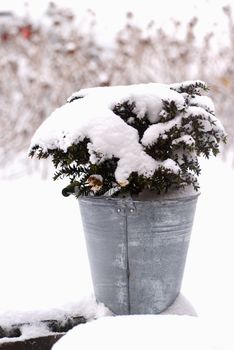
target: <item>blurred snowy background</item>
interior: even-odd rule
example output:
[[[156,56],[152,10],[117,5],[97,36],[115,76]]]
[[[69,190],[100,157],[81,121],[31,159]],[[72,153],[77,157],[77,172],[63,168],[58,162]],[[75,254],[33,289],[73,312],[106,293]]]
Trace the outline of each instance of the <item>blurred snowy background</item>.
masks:
[[[12,177],[24,175],[36,163],[27,161],[25,152],[35,129],[54,109],[64,103],[71,93],[85,87],[105,85],[127,84],[145,82],[162,82],[169,83],[193,79],[201,79],[208,83],[215,102],[217,116],[221,118],[229,134],[229,148],[233,148],[234,139],[233,132],[234,119],[232,114],[234,86],[234,17],[231,6],[221,1],[194,1],[186,3],[181,1],[175,3],[166,1],[164,6],[148,1],[142,6],[138,0],[132,5],[128,2],[108,5],[101,1],[79,2],[58,1],[53,3],[40,2],[40,6],[33,0],[24,5],[19,1],[0,6],[0,70],[1,74],[0,85],[0,126],[1,130],[0,147],[1,176]]]
[[[234,174],[233,168],[234,128],[233,102],[234,88],[234,8],[231,1],[217,0],[163,2],[151,1],[119,1],[114,3],[102,1],[59,1],[53,2],[31,0],[26,3],[10,1],[0,1],[0,189],[1,196],[0,259],[1,270],[0,311],[56,307],[68,302],[75,302],[92,291],[77,202],[72,198],[61,198],[62,182],[54,183],[51,179],[51,169],[46,162],[27,159],[27,151],[31,136],[39,124],[57,107],[63,104],[71,93],[85,87],[146,82],[160,82],[171,83],[198,78],[207,82],[216,107],[216,115],[223,123],[229,136],[227,145],[219,158],[208,161],[202,160],[201,192],[186,268],[182,292],[192,303],[198,313],[218,317],[225,316],[225,323],[234,312],[233,245],[233,222]]]

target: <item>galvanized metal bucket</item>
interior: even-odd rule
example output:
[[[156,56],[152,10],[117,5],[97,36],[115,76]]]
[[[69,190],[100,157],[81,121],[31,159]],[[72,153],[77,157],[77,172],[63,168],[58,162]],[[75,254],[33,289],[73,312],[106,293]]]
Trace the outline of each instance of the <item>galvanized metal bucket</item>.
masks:
[[[85,236],[95,294],[98,301],[102,302],[117,315],[134,314],[156,314],[161,312],[173,303],[180,291],[192,226],[198,195],[195,194],[184,198],[147,201],[142,201],[126,199],[95,197],[79,197],[79,203]]]

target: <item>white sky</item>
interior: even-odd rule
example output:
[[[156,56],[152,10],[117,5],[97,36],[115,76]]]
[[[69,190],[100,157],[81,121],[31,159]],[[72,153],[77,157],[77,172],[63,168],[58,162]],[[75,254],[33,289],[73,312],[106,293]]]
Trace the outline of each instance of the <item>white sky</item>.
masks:
[[[170,30],[169,22],[172,17],[186,22],[195,15],[199,15],[199,25],[197,29],[200,34],[209,31],[216,22],[216,28],[221,39],[224,34],[225,36],[227,22],[221,8],[228,3],[233,4],[234,0],[164,0],[160,1],[156,0],[120,0],[116,1],[96,0],[57,0],[53,1],[58,5],[72,8],[79,17],[82,17],[88,8],[92,9],[96,13],[97,21],[97,27],[98,33],[104,41],[109,41],[117,30],[122,27],[125,22],[125,15],[127,11],[132,11],[136,22],[143,26],[153,19],[159,25],[164,26],[162,27]],[[28,13],[34,18],[41,17],[47,6],[49,0],[28,0]],[[14,12],[21,15],[25,13],[25,7],[24,5],[26,1],[22,0],[0,0],[0,10],[14,10]]]

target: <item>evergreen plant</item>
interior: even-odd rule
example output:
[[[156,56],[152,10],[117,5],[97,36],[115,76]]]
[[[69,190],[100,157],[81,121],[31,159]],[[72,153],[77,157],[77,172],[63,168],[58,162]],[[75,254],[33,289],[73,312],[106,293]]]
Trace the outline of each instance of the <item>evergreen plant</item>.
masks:
[[[65,151],[59,148],[44,149],[37,144],[32,146],[29,153],[32,158],[35,154],[39,159],[43,158],[52,157],[52,161],[56,170],[54,174],[54,181],[68,176],[70,183],[62,192],[65,197],[74,192],[76,196],[85,195],[93,195],[100,196],[104,195],[115,196],[121,194],[137,195],[145,189],[155,191],[159,194],[166,192],[170,189],[184,187],[192,184],[195,190],[199,190],[199,184],[197,178],[201,171],[199,164],[198,157],[203,155],[208,159],[212,153],[215,157],[220,151],[220,141],[226,142],[226,134],[220,122],[216,119],[214,110],[210,108],[209,104],[205,104],[201,91],[208,91],[207,85],[201,81],[193,81],[169,85],[170,90],[175,91],[183,96],[185,102],[183,106],[179,105],[176,100],[162,99],[162,107],[157,122],[152,122],[147,112],[139,117],[136,111],[136,104],[132,100],[116,103],[111,110],[126,123],[137,130],[139,137],[139,141],[146,153],[161,164],[150,177],[135,172],[131,173],[127,181],[120,183],[116,182],[115,172],[119,159],[113,156],[108,159],[94,150],[97,161],[95,163],[91,161],[90,152],[90,145],[93,141],[86,137],[81,141],[72,143]],[[153,127],[157,130],[154,140],[149,143],[145,142],[146,131]],[[163,165],[169,158],[180,170],[175,172],[169,167]],[[73,96],[68,103],[79,103],[80,96]],[[199,107],[194,109],[190,107]]]

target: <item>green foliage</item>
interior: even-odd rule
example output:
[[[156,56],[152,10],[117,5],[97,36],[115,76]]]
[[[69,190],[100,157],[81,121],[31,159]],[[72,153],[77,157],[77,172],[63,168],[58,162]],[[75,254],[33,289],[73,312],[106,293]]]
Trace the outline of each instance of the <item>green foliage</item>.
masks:
[[[184,82],[186,83],[177,84],[173,84],[171,85],[171,89],[176,91],[180,93],[186,93],[192,96],[193,95],[201,95],[200,90],[201,89],[205,91],[207,91],[209,90],[208,86],[204,82],[197,80],[198,81]]]
[[[226,135],[224,131],[218,124],[213,112],[206,106],[199,106],[194,98],[201,95],[200,89],[207,91],[207,86],[202,82],[196,81],[170,85],[171,89],[183,94],[186,104],[182,106],[172,100],[162,100],[162,107],[158,120],[153,125],[162,127],[164,132],[159,134],[151,144],[142,145],[145,152],[159,164],[154,173],[151,177],[140,175],[136,172],[131,173],[127,183],[121,184],[116,182],[115,173],[119,159],[114,157],[106,159],[104,155],[95,153],[98,160],[95,164],[90,161],[90,149],[92,149],[92,141],[86,138],[81,141],[73,143],[66,151],[59,149],[49,149],[45,151],[38,145],[31,149],[30,156],[36,155],[39,159],[51,157],[56,170],[54,176],[54,180],[65,177],[69,177],[70,183],[63,191],[63,195],[67,196],[73,192],[76,196],[85,195],[112,195],[123,194],[138,195],[143,189],[153,190],[160,194],[172,188],[179,188],[192,184],[195,190],[199,189],[197,178],[201,171],[198,161],[198,156],[202,155],[208,158],[212,154],[216,156],[219,152],[219,145],[221,141],[226,143]],[[146,131],[152,126],[148,114],[138,117],[135,102],[125,101],[117,104],[113,107],[113,112],[138,131],[140,143]],[[165,162],[170,160],[179,170],[168,167]],[[190,106],[199,108],[190,110]]]
[[[162,103],[163,103],[163,107],[162,110],[159,115],[161,118],[160,117],[160,122],[166,122],[174,118],[175,118],[178,113],[178,108],[175,102],[176,101],[170,100],[172,101],[163,100]]]
[[[131,103],[128,101],[114,105],[113,112],[117,115],[121,117],[126,123],[137,129],[140,138],[142,138],[144,133],[150,125],[150,122],[146,115],[142,118],[137,118],[137,114],[134,111],[135,107],[136,107],[134,102],[131,102]]]

